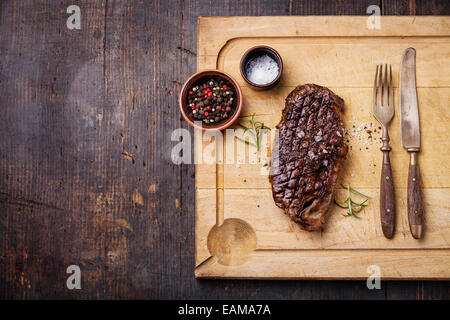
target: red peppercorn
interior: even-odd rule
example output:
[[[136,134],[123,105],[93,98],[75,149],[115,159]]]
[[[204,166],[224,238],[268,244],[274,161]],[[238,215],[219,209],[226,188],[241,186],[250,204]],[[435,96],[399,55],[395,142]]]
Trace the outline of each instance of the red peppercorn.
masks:
[[[210,114],[208,112],[204,112],[204,114],[206,117]]]
[[[206,88],[206,84],[205,85],[204,83],[203,88]]]
[[[194,110],[196,109],[196,106],[191,106],[191,109]]]
[[[208,111],[211,110],[211,106],[207,106],[206,108]]]
[[[193,95],[195,93],[192,91],[193,90],[189,91],[189,95]]]
[[[222,88],[225,88],[223,89],[227,88],[227,85],[223,85]]]
[[[225,112],[225,109],[223,108],[220,110],[223,112]]]
[[[208,92],[207,96],[208,94],[208,97],[212,96],[212,92]]]

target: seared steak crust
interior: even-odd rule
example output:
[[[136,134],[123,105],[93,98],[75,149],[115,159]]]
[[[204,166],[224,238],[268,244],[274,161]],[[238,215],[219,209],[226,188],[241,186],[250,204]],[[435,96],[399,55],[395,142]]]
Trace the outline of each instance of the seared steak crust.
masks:
[[[279,131],[278,143],[275,147],[279,152],[272,152],[272,166],[269,178],[272,185],[273,197],[277,206],[285,210],[286,214],[306,230],[311,231],[323,230],[326,214],[332,202],[332,192],[348,149],[344,139],[344,129],[341,114],[345,101],[327,88],[312,84],[297,86],[287,97],[281,120],[277,127]],[[273,157],[278,155],[278,161]]]

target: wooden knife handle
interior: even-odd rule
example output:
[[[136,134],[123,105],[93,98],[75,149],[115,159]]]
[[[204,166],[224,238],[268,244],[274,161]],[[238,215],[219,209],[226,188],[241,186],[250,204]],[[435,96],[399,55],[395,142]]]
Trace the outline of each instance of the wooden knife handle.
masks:
[[[395,227],[395,218],[396,214],[395,205],[395,198],[393,181],[392,172],[389,154],[390,150],[389,146],[385,147],[382,147],[383,155],[383,163],[381,173],[380,198],[380,212],[382,229],[383,233],[386,238],[392,238],[394,233]]]
[[[408,215],[410,230],[412,235],[415,239],[419,239],[422,237],[423,229],[423,219],[424,209],[422,188],[419,167],[417,159],[417,152],[412,151],[414,152],[410,152],[410,161],[408,179],[407,201]]]

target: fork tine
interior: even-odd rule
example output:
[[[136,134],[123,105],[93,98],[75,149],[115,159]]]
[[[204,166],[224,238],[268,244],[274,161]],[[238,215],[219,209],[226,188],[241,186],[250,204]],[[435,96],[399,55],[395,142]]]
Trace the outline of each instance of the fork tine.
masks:
[[[375,109],[377,106],[377,86],[378,70],[378,66],[377,64],[376,70],[374,82],[373,93],[373,113],[375,113]]]
[[[378,88],[377,103],[378,107],[381,107],[382,90],[382,65],[380,65],[379,72],[379,83]]]
[[[389,96],[389,107],[393,109],[394,111],[394,106],[393,89],[392,72],[392,66],[390,65],[390,79]]]
[[[383,107],[388,107],[388,95],[389,91],[388,90],[388,71],[387,64],[385,64],[384,82],[383,89]]]

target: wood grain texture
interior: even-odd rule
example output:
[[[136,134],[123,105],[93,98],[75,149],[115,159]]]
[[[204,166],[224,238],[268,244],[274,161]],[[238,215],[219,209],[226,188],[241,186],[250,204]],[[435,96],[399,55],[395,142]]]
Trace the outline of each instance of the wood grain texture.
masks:
[[[450,10],[448,1],[407,0],[383,0],[381,3],[382,15],[449,15]],[[444,285],[444,288],[435,282],[426,282],[414,281],[406,282],[393,281],[385,283],[386,289],[386,299],[431,299],[431,295],[427,292],[440,293],[445,292],[449,293],[450,289]],[[405,183],[406,181],[401,182]]]
[[[396,200],[395,193],[391,164],[389,160],[389,151],[383,151],[387,153],[386,158],[387,156],[388,161],[387,163],[383,163],[381,171],[380,194],[380,217],[382,229],[384,234],[386,238],[392,238],[394,234],[395,230],[396,208]]]
[[[367,279],[367,268],[371,265],[379,266],[383,274],[396,274],[395,278],[410,279],[410,275],[414,274],[413,279],[429,279],[430,274],[445,274],[450,260],[449,255],[444,252],[440,254],[430,253],[430,251],[409,251],[397,250],[394,255],[376,251],[369,255],[355,250],[335,252],[324,251],[319,254],[312,251],[291,251],[279,252],[275,250],[268,251],[262,250],[255,250],[249,261],[242,265],[230,267],[221,263],[214,257],[207,261],[195,270],[198,277],[213,278],[221,277],[251,279],[257,279],[262,276],[271,279],[301,279],[308,278],[331,279]],[[326,273],[317,266],[326,265],[331,267]],[[423,261],[422,265],[415,264],[411,267],[411,260],[419,260]],[[383,278],[388,280],[392,277],[388,275]]]
[[[381,249],[440,249],[447,248],[450,241],[448,233],[449,223],[447,218],[448,214],[448,204],[438,200],[450,196],[450,189],[443,190],[425,189],[426,205],[429,209],[428,214],[434,217],[427,222],[428,234],[422,241],[418,242],[410,236],[406,203],[406,187],[397,191],[398,212],[402,212],[405,214],[398,215],[396,235],[392,240],[386,241],[381,231],[380,224],[380,217],[378,208],[379,198],[378,189],[358,189],[373,197],[370,201],[370,206],[360,213],[362,220],[341,216],[345,211],[337,207],[331,208],[324,234],[303,232],[298,225],[293,222],[285,215],[283,211],[275,206],[270,189],[226,189],[224,193],[224,218],[236,218],[243,219],[251,225],[258,235],[258,249],[275,249],[280,248],[284,250],[309,249]],[[211,228],[215,223],[215,215],[211,207],[215,208],[214,189],[198,189],[199,200],[197,214],[197,231],[198,247],[206,254],[206,248],[201,246],[206,243],[206,238]],[[344,200],[347,196],[347,191],[343,189],[336,189],[336,199]],[[197,262],[201,263],[204,259]]]
[[[429,162],[445,163],[442,150],[450,150],[450,145],[432,142],[428,137],[437,137],[446,115],[431,122],[428,118],[447,113],[448,89],[450,85],[450,78],[443,76],[437,83],[435,75],[440,70],[439,63],[449,57],[449,32],[450,20],[446,17],[381,17],[382,29],[368,32],[365,28],[366,17],[314,17],[258,18],[202,17],[199,21],[199,69],[217,68],[233,75],[244,89],[247,85],[239,74],[239,60],[246,50],[260,42],[272,46],[282,55],[286,70],[279,85],[268,93],[246,89],[241,121],[253,113],[272,129],[279,120],[285,97],[298,83],[318,83],[337,88],[332,90],[346,101],[343,119],[350,134],[346,138],[350,146],[348,160],[340,179],[343,184],[351,182],[352,186],[372,196],[375,204],[365,209],[363,222],[342,217],[340,208],[332,206],[325,229],[322,233],[306,233],[280,212],[273,202],[268,176],[263,166],[252,158],[252,153],[248,146],[236,142],[233,136],[225,136],[223,145],[215,146],[225,154],[224,164],[218,163],[216,168],[197,163],[197,224],[200,228],[196,235],[198,259],[209,257],[204,247],[210,231],[201,220],[208,215],[216,216],[218,224],[237,218],[249,224],[258,237],[257,250],[272,250],[274,256],[262,265],[263,259],[253,259],[241,266],[221,267],[211,259],[195,261],[197,277],[304,278],[362,278],[361,270],[352,269],[352,263],[360,265],[362,257],[392,256],[404,249],[407,254],[399,261],[388,258],[379,260],[383,267],[383,277],[397,279],[450,278],[448,271],[450,243],[446,235],[450,230],[447,201],[449,188],[448,179],[441,180],[441,170],[430,175],[425,188],[428,199],[424,210],[435,212],[427,216],[427,226],[433,231],[422,241],[418,242],[403,232],[409,232],[405,194],[408,172],[402,168],[409,156],[400,146],[398,119],[390,124],[393,151],[406,161],[398,162],[399,156],[393,156],[394,175],[388,157],[389,145],[383,144],[381,149],[386,151],[381,173],[373,163],[379,163],[380,127],[373,126],[374,120],[370,112],[372,93],[373,64],[385,61],[392,63],[394,74],[398,74],[399,64],[404,47],[414,46],[422,53],[418,77],[421,94],[432,97],[435,112],[431,113],[423,107],[423,122],[429,124],[427,129],[423,124],[423,145],[436,150],[426,153]],[[319,261],[312,272],[304,272],[296,265],[289,269],[280,268],[289,259],[284,256],[287,250],[301,251],[310,250],[311,257],[307,264]],[[420,271],[414,264],[419,255],[417,249],[429,248],[430,254],[422,258],[431,261],[435,254],[437,268]],[[392,240],[384,239],[383,232],[389,239],[393,235],[395,205],[400,213],[398,235]],[[319,257],[338,256],[347,263],[340,264]],[[207,200],[207,213],[199,195],[209,192],[211,196]],[[344,190],[336,188],[336,199],[345,199]],[[202,188],[214,186],[211,177],[216,177],[217,192]],[[344,249],[353,249],[358,258],[349,257]],[[432,173],[437,166],[429,164],[424,172]],[[227,26],[227,34],[211,37]],[[202,149],[206,150],[210,142],[205,139]],[[247,25],[259,25],[258,29],[248,29]],[[365,262],[376,264],[375,260],[369,259]],[[354,64],[354,57],[358,57],[358,63]],[[212,58],[217,51],[216,62]],[[380,193],[380,173],[382,177]],[[395,191],[397,202],[393,197]]]
[[[411,161],[409,167],[408,175],[407,198],[407,207],[408,217],[411,233],[415,239],[419,239],[422,237],[424,226],[424,214],[425,209],[423,197],[422,185],[419,166],[417,160],[418,152],[411,152]]]
[[[77,1],[82,11],[82,31],[68,31],[65,25],[67,16],[65,9],[74,2],[4,0],[0,5],[0,108],[0,132],[5,139],[0,139],[0,298],[148,298],[276,298],[280,299],[395,298],[432,299],[449,297],[449,282],[383,282],[382,290],[368,291],[364,281],[333,282],[329,281],[201,281],[193,279],[194,251],[194,166],[173,166],[166,146],[171,145],[170,132],[173,128],[188,128],[177,112],[176,96],[181,84],[196,69],[197,17],[203,15],[278,15],[365,14],[366,7],[379,1],[302,1],[233,1]],[[70,264],[80,264],[83,274],[82,291],[65,290],[65,269]],[[450,15],[447,1],[417,1],[417,14]],[[390,5],[383,1],[383,11],[389,15]]]

